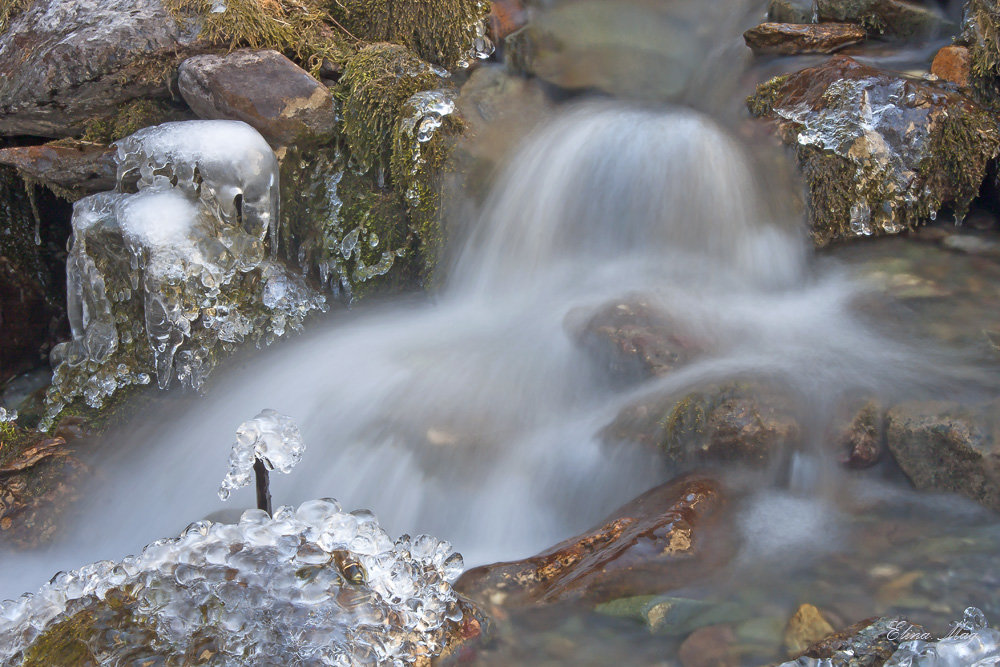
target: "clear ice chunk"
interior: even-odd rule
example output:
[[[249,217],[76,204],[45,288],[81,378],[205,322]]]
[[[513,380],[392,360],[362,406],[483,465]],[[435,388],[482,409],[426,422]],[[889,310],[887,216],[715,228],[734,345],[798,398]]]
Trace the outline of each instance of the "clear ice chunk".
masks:
[[[245,422],[237,428],[236,437],[229,459],[229,470],[219,490],[219,495],[222,500],[227,500],[233,490],[249,485],[253,477],[253,467],[255,459],[260,459],[268,470],[274,470],[288,474],[301,459],[305,446],[298,428],[294,421],[289,417],[270,409],[265,409],[252,419]]]
[[[321,499],[278,509],[273,518],[258,510],[247,510],[236,525],[199,521],[189,525],[178,538],[158,540],[118,562],[100,561],[71,572],[60,572],[37,592],[0,604],[0,664],[16,664],[45,633],[76,613],[89,611],[87,649],[100,664],[185,664],[195,646],[212,646],[212,664],[403,665],[426,661],[442,652],[454,632],[453,623],[463,618],[462,604],[451,586],[461,572],[462,560],[447,543],[428,536],[418,536],[419,554],[409,552],[409,537],[391,540],[371,512],[345,513],[334,499]],[[337,539],[324,538],[337,532]]]

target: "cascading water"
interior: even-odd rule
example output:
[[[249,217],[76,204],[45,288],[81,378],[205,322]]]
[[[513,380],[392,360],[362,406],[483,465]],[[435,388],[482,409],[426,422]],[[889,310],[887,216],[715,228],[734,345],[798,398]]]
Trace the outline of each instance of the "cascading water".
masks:
[[[225,471],[233,429],[263,407],[294,417],[309,448],[302,466],[272,484],[276,505],[334,496],[346,506],[374,509],[390,534],[426,532],[450,540],[471,564],[530,555],[593,523],[668,475],[650,452],[605,446],[597,434],[628,401],[645,392],[686,389],[739,375],[758,374],[791,383],[806,413],[819,414],[846,394],[884,390],[921,379],[926,371],[898,344],[888,344],[852,314],[851,303],[860,290],[838,273],[811,275],[802,238],[770,222],[742,149],[708,119],[689,111],[592,103],[573,107],[531,136],[506,169],[451,264],[447,286],[434,304],[401,302],[356,311],[346,322],[336,321],[222,370],[204,399],[184,409],[144,415],[140,428],[114,434],[100,452],[93,487],[86,490],[72,531],[45,552],[5,556],[0,597],[34,588],[54,572],[103,558],[118,558],[157,538],[178,533],[188,522],[229,510],[215,495]],[[668,377],[626,390],[608,383],[567,333],[567,316],[637,291],[658,303],[702,349],[700,358]],[[234,492],[230,505],[252,504],[250,490]]]

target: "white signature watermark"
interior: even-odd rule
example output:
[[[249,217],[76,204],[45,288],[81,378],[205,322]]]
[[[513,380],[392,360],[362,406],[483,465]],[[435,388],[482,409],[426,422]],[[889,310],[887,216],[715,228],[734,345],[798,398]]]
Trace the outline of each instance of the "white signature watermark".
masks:
[[[958,638],[973,634],[989,625],[983,612],[975,607],[965,608],[963,620],[952,623],[948,632],[942,637],[935,637],[923,628],[903,619],[891,621],[888,625],[889,629],[884,637],[890,641],[897,643],[912,641],[932,641],[940,639]]]

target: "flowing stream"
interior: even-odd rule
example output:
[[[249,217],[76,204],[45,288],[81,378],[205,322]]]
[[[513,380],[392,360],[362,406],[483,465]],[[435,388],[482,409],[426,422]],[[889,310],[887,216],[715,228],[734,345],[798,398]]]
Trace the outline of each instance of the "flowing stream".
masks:
[[[288,476],[272,475],[275,506],[334,496],[347,508],[372,508],[390,534],[426,532],[451,541],[469,565],[528,556],[594,524],[622,504],[672,475],[653,451],[608,445],[599,434],[625,405],[648,394],[687,391],[732,378],[764,378],[786,388],[803,429],[797,453],[758,483],[781,491],[759,495],[745,510],[746,558],[761,562],[843,538],[834,498],[847,487],[823,445],[836,407],[852,396],[900,397],[987,386],[992,378],[958,358],[887,332],[894,321],[873,319],[869,290],[840,264],[813,261],[806,237],[771,202],[794,198],[791,190],[764,188],[758,167],[735,138],[710,118],[687,108],[606,100],[569,103],[525,139],[499,174],[476,214],[453,222],[461,242],[448,250],[445,285],[433,297],[364,305],[308,327],[306,334],[228,362],[207,385],[205,395],[155,408],[93,449],[94,480],[84,492],[70,531],[43,551],[5,555],[0,575],[0,599],[35,589],[55,572],[103,558],[119,558],[200,518],[233,518],[253,503],[252,489],[241,489],[225,504],[217,496],[236,427],[266,407],[294,417],[307,444],[302,464]],[[692,362],[664,378],[626,386],[612,382],[576,338],[582,322],[607,303],[638,294],[661,309],[701,352]]]

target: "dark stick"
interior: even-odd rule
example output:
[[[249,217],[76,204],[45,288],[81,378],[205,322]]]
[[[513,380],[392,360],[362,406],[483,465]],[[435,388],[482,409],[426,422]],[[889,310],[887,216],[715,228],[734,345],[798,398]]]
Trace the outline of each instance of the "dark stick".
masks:
[[[259,459],[255,459],[254,468],[256,482],[257,508],[266,511],[269,515],[273,515],[271,497],[269,490],[269,474],[263,462]]]

